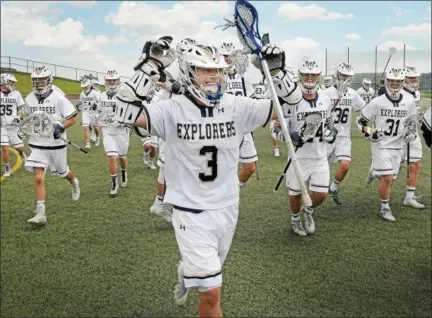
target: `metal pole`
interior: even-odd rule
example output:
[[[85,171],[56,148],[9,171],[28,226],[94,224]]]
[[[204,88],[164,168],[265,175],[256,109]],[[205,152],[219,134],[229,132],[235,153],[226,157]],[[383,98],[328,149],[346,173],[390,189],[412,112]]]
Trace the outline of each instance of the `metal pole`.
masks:
[[[403,52],[403,66],[405,69],[406,63],[406,46],[404,43]]]
[[[347,59],[349,65],[350,63],[350,50],[348,45],[347,52]]]
[[[377,57],[378,59],[377,52],[377,46],[375,46],[375,88],[379,87],[378,86],[377,79]]]
[[[78,81],[78,70],[76,69],[75,68],[76,72],[76,81]]]
[[[9,63],[9,69],[11,69],[11,57],[10,56],[8,57]]]
[[[327,47],[325,50],[325,75],[327,75],[327,64],[328,66],[327,57]]]
[[[58,66],[54,65],[54,76],[57,77],[57,67]]]
[[[26,60],[27,69],[27,73],[29,73],[29,64],[28,66],[29,62],[30,61]]]

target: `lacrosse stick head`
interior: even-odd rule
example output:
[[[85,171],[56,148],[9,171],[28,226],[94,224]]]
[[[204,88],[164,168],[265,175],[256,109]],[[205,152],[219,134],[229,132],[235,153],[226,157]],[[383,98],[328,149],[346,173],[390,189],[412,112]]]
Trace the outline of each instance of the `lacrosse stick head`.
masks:
[[[390,47],[388,53],[390,58],[395,52],[396,54],[397,49],[396,51],[396,48],[392,47]]]
[[[53,135],[53,126],[54,122],[52,120],[49,115],[44,112],[40,111],[36,111],[31,114],[25,118],[19,123],[17,125],[20,132],[28,136],[45,137],[49,137]]]
[[[254,6],[253,6],[248,2],[244,0],[237,0],[235,5],[235,9],[234,20],[236,27],[238,36],[241,42],[244,47],[248,52],[257,54],[261,56],[260,51],[264,43],[263,42],[259,32],[258,23],[258,13]]]
[[[243,50],[233,50],[230,57],[232,64],[239,75],[243,76],[249,66],[249,57],[247,53]]]
[[[413,141],[415,140],[417,136],[417,132],[418,128],[421,124],[421,113],[414,113],[416,114],[412,114],[405,119],[404,126],[404,135],[403,133],[404,138],[404,142],[408,143]]]
[[[302,130],[301,129],[302,136],[305,141],[310,139],[314,137],[319,127],[322,123],[323,118],[320,112],[314,112],[313,113],[309,113],[305,118],[305,119]]]

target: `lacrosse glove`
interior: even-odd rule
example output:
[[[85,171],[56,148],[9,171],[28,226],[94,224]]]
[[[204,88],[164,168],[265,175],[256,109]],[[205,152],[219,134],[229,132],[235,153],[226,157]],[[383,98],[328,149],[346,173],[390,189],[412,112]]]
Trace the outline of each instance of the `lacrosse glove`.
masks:
[[[330,128],[332,129],[327,129],[324,133],[323,139],[327,142],[327,143],[332,144],[335,142],[337,134],[338,134],[338,130],[334,127]]]
[[[265,44],[261,49],[261,53],[267,61],[269,69],[272,74],[284,69],[285,67],[285,53],[282,49],[275,45],[271,44]],[[262,72],[263,72],[262,66],[260,58],[257,54],[252,54],[250,59],[252,64]]]
[[[57,123],[54,125],[54,129],[53,133],[54,139],[59,139],[61,137],[62,133],[66,132],[65,131],[65,129],[62,124]]]
[[[297,131],[293,131],[289,133],[293,144],[295,147],[299,148],[303,146],[305,142],[303,138],[301,133]]]
[[[93,111],[97,110],[97,104],[93,104],[91,108]]]

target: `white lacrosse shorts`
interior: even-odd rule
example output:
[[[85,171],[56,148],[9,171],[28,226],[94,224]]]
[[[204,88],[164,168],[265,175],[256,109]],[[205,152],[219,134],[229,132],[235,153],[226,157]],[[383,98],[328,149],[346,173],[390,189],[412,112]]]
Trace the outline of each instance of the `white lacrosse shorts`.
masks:
[[[251,133],[245,134],[240,147],[239,163],[252,163],[258,161],[258,158],[256,149],[253,138]]]
[[[159,138],[158,141],[159,145],[159,149],[158,156],[157,164],[160,168],[164,167],[165,163],[165,142],[163,139]]]
[[[142,146],[146,146],[145,145],[150,143],[152,147],[157,148],[158,148],[158,139],[160,139],[156,136],[150,135],[152,136],[144,137],[146,138],[141,138]]]
[[[372,145],[372,163],[374,174],[379,176],[386,175],[391,175],[396,176],[399,170],[401,158],[401,153],[402,153],[401,149],[393,149],[377,148]]]
[[[31,152],[29,156],[25,162],[24,168],[29,172],[33,172],[34,168],[44,168],[45,172],[50,167],[58,173],[58,176],[64,178],[68,174],[69,170],[67,163],[67,147],[65,146],[64,148],[52,150],[35,148],[31,147]]]
[[[311,159],[299,158],[298,161],[300,166],[303,171],[304,182],[309,184],[309,189],[314,192],[321,193],[328,193],[330,178],[329,164],[326,158],[324,157],[317,159]],[[289,191],[289,195],[301,195],[301,188],[298,181],[293,164],[291,163],[288,169],[286,176],[286,184]]]
[[[1,146],[6,146],[10,145],[14,147],[15,148],[20,148],[24,146],[22,139],[18,136],[18,129],[17,127],[13,127],[7,128],[1,127],[0,133],[1,139]]]
[[[417,136],[417,138],[412,142],[410,142],[410,157],[409,159],[410,163],[419,162],[422,160],[422,144],[421,140],[419,136]],[[403,162],[407,160],[407,148],[408,148],[406,143],[404,143],[401,154],[401,161]]]
[[[107,156],[114,156],[118,157],[118,156],[122,157],[127,155],[129,144],[129,134],[117,134],[119,135],[111,134],[104,134],[103,137],[103,144],[105,152]]]
[[[89,127],[96,116],[96,112],[92,111],[82,111],[82,126],[85,127]]]
[[[340,161],[347,161],[351,162],[351,138],[346,136],[337,136],[337,137],[334,143],[332,144],[327,143],[326,148],[327,146],[327,153],[329,160],[333,162],[334,163]]]
[[[172,220],[178,247],[180,251],[184,266],[184,280],[186,288],[197,287],[200,289],[212,289],[222,286],[222,266],[225,261],[229,251],[235,231],[238,219],[239,209],[239,205],[235,204],[224,208],[212,210],[206,210],[199,213],[187,212],[186,209],[174,206]]]

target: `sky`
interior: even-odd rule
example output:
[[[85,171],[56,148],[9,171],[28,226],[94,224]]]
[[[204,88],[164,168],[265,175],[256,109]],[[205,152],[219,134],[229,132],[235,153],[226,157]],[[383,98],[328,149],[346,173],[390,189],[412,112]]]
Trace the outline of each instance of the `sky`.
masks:
[[[115,69],[123,76],[130,77],[145,42],[166,35],[174,36],[174,44],[184,38],[190,37],[203,44],[219,45],[223,42],[233,42],[237,49],[241,48],[234,28],[224,31],[215,27],[224,23],[223,18],[233,18],[235,1],[144,1],[140,2],[126,1],[43,1],[37,2],[1,1],[1,44],[2,66],[5,62],[4,55],[105,73],[108,69]],[[338,63],[347,61],[349,48],[350,62],[356,72],[374,72],[375,45],[378,47],[378,72],[382,71],[387,60],[389,46],[397,49],[388,66],[403,67],[403,48],[406,44],[406,64],[414,64],[423,73],[431,71],[431,1],[250,1],[258,9],[260,33],[269,33],[271,42],[284,48],[286,55],[286,64],[296,69],[304,56],[316,59],[324,72],[332,73]],[[74,77],[75,71],[57,66],[55,70],[57,77]],[[252,65],[247,71],[253,82],[260,79],[259,73]],[[12,59],[13,63],[25,65],[22,61]],[[175,75],[177,65],[169,68]]]

